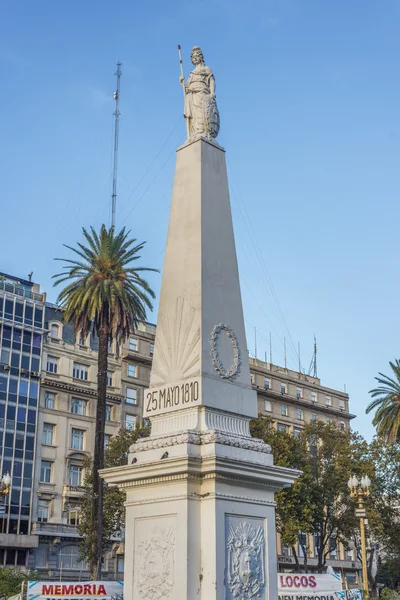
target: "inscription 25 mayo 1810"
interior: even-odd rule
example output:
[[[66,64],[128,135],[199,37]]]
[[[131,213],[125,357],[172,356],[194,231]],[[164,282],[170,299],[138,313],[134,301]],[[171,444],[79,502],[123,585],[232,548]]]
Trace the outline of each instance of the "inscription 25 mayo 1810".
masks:
[[[177,383],[169,384],[165,386],[155,388],[151,388],[144,390],[144,417],[149,417],[191,407],[200,404],[200,378],[192,378]]]

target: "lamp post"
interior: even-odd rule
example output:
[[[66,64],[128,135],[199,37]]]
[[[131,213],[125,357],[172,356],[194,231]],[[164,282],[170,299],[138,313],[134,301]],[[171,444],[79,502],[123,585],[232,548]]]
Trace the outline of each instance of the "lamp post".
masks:
[[[363,583],[363,588],[368,596],[368,584],[367,563],[366,550],[365,531],[364,520],[366,516],[366,511],[364,503],[364,498],[368,496],[371,482],[368,476],[362,476],[360,482],[354,474],[348,481],[348,485],[351,497],[356,498],[358,502],[358,506],[355,511],[356,517],[359,517],[360,521],[360,531],[361,543]]]
[[[2,478],[0,481],[0,515],[6,514],[5,513],[5,496],[9,494],[9,487],[11,482],[11,478],[9,474],[10,473],[6,473]],[[4,517],[2,520],[2,533],[4,533]],[[4,497],[4,500],[2,500],[2,497]]]

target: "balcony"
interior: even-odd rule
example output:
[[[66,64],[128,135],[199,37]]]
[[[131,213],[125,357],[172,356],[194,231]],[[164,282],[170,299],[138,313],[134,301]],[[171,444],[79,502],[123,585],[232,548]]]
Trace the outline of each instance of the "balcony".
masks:
[[[66,484],[63,485],[62,498],[65,499],[70,498],[74,498],[78,499],[81,498],[84,493],[85,488],[82,486]]]
[[[0,291],[4,291],[23,297],[41,302],[44,302],[45,295],[43,294],[31,291],[25,288],[21,285],[3,281],[0,280]]]
[[[36,535],[9,534],[8,534],[2,533],[0,536],[0,548],[13,548],[30,549],[38,547],[39,539]]]
[[[57,537],[81,537],[76,526],[46,522],[35,522],[32,527],[32,532],[38,536],[42,535],[49,536],[53,535]]]

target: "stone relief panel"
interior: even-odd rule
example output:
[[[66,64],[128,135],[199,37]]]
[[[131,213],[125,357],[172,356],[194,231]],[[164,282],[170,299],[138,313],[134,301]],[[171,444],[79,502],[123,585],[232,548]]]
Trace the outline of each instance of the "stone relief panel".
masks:
[[[161,598],[165,600],[171,599],[175,583],[175,516],[166,516],[164,517],[143,518],[135,520],[135,545],[134,572],[133,576],[134,582],[134,597],[143,600],[157,600]]]
[[[159,385],[172,381],[178,381],[196,376],[200,371],[200,331],[198,311],[190,305],[184,297],[177,297],[174,313],[160,315],[158,320],[151,382],[152,386]]]
[[[266,600],[266,560],[265,519],[240,516],[226,515],[225,520],[226,544],[226,569],[225,580],[227,600],[249,600],[257,598],[261,600]]]

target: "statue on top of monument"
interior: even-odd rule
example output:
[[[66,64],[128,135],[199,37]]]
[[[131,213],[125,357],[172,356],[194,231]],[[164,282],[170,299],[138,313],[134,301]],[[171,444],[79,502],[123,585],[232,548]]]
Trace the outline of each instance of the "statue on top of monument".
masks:
[[[220,126],[219,114],[216,102],[215,85],[215,79],[212,71],[209,67],[205,65],[203,54],[199,46],[194,46],[191,55],[191,60],[195,68],[190,74],[185,85],[181,57],[181,73],[180,82],[183,88],[184,94],[184,115],[186,119],[187,127],[188,139],[193,140],[203,137],[210,138],[216,138],[218,134]]]

